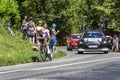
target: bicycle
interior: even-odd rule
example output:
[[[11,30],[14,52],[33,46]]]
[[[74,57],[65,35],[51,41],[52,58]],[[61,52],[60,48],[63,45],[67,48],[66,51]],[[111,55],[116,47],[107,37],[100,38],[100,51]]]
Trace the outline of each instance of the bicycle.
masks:
[[[40,52],[39,52],[42,60],[45,61],[46,61],[47,57],[50,61],[52,61],[52,57],[51,53],[49,54],[48,55],[48,50],[46,44],[44,42],[43,40],[40,46]]]

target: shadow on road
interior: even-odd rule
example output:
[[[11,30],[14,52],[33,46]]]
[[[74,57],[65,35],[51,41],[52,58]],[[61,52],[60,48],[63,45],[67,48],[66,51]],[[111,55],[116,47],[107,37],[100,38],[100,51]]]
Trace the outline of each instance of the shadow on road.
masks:
[[[77,52],[74,54],[79,55],[83,55],[94,54],[109,54],[109,53],[97,52],[87,52],[79,54]]]
[[[36,56],[32,57],[32,61],[35,62],[43,62],[39,60],[38,57],[34,57]]]

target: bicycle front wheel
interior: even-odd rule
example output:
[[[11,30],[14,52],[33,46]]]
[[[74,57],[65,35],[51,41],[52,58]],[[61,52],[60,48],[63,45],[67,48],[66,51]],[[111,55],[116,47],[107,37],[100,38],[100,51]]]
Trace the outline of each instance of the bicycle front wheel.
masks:
[[[49,60],[52,61],[52,54],[50,53],[51,54],[47,54]]]
[[[45,61],[46,61],[47,53],[47,48],[43,45],[42,47],[41,45],[41,50],[40,55],[42,60]]]

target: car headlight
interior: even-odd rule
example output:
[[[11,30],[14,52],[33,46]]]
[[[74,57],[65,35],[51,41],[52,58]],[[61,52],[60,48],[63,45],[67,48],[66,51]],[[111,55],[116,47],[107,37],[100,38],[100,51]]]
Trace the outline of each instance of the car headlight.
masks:
[[[107,43],[107,41],[103,41],[103,43]]]
[[[84,42],[79,42],[81,44]]]

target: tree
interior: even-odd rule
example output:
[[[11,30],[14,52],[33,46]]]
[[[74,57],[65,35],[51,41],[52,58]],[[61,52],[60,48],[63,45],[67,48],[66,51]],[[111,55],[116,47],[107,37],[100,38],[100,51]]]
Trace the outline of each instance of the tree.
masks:
[[[100,27],[101,22],[105,23],[105,24],[107,28],[105,31],[107,33],[109,33],[110,30],[112,30],[112,32],[120,32],[119,26],[120,26],[119,16],[120,10],[119,5],[120,1],[116,0],[23,0],[22,4],[20,7],[20,11],[22,16],[26,15],[34,17],[36,22],[41,17],[45,19],[48,23],[50,27],[52,23],[53,22],[57,23],[58,27],[56,28],[61,30],[61,32],[58,36],[60,42],[65,41],[65,40],[69,35],[73,33],[77,33],[82,32],[83,28],[83,25],[87,25],[84,27],[87,29],[96,29]],[[86,16],[85,18],[83,17]]]
[[[12,23],[14,24],[18,24],[20,18],[19,16],[20,14],[19,13],[18,6],[19,8],[17,1],[13,0],[0,0],[0,18],[2,22],[0,24],[6,24],[4,23],[10,19],[12,19]]]

